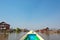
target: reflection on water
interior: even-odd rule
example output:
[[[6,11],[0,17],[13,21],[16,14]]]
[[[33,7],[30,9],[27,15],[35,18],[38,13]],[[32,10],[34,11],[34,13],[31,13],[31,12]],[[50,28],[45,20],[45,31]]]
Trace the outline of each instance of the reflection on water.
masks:
[[[26,35],[26,32],[22,32],[20,33],[16,34],[18,33],[3,33],[1,34],[0,32],[0,40],[19,40],[25,33]],[[40,35],[46,40],[60,40],[60,34],[45,34],[37,33]]]
[[[45,40],[60,40],[60,34],[44,34],[42,35]]]
[[[8,34],[4,33],[0,34],[0,40],[8,40]]]
[[[45,34],[45,40],[49,40],[49,36],[51,36],[49,34]]]

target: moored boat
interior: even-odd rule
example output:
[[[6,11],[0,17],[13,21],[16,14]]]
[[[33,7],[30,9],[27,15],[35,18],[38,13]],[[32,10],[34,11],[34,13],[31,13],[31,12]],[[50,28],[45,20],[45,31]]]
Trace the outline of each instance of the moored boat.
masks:
[[[31,31],[29,32],[23,36],[20,40],[44,40],[42,37],[35,32],[33,31]]]

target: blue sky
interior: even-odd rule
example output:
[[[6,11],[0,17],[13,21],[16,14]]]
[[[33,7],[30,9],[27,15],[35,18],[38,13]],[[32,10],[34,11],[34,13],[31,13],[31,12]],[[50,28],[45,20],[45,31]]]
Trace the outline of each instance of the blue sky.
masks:
[[[4,21],[10,24],[11,26],[11,28],[16,28],[16,27],[30,29],[41,29],[46,27],[53,28],[60,28],[60,0],[0,0],[0,22]]]

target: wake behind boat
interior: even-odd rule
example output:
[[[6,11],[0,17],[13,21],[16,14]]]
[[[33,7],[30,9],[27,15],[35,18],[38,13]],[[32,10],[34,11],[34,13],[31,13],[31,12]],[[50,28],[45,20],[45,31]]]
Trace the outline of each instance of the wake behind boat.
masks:
[[[20,40],[44,40],[42,37],[35,32],[33,31],[31,31],[29,32],[23,36]]]

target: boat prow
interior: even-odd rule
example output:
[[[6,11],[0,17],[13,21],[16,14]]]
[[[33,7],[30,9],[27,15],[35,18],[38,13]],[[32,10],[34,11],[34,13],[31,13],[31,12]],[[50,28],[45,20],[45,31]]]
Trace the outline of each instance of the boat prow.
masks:
[[[31,31],[29,32],[23,36],[20,40],[44,40],[42,37],[35,32],[33,31]]]

